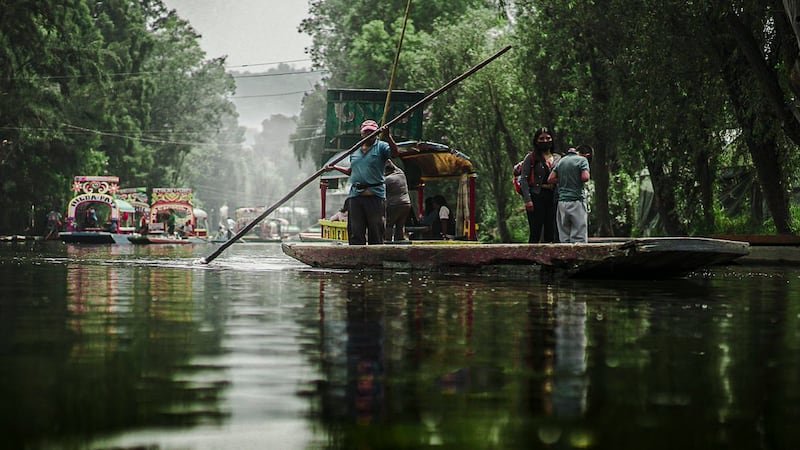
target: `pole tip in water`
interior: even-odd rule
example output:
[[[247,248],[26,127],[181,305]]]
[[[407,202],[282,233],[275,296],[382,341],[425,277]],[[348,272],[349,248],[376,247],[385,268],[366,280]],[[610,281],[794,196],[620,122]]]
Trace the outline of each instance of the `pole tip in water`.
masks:
[[[207,262],[206,258],[200,258],[195,260],[194,259],[194,264],[201,264],[203,265],[208,264],[208,260]]]

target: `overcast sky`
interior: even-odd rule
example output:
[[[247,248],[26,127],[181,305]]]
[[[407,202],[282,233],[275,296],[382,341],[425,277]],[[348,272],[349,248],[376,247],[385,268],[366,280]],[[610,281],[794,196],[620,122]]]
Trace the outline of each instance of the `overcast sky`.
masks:
[[[298,33],[297,28],[308,12],[308,0],[163,0],[168,7],[176,10],[181,17],[189,21],[202,36],[201,45],[209,57],[228,56],[226,66],[230,67],[301,60],[290,64],[299,67],[311,66],[303,49],[312,43],[308,35]]]

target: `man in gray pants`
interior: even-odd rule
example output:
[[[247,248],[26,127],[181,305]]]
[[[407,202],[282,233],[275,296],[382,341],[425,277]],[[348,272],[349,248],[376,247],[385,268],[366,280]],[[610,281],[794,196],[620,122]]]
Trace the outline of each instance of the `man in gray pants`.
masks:
[[[558,203],[556,216],[560,242],[565,243],[588,243],[588,213],[583,186],[590,179],[589,164],[587,159],[579,154],[575,148],[570,148],[565,156],[559,160],[553,168],[548,178],[548,183],[558,184]]]

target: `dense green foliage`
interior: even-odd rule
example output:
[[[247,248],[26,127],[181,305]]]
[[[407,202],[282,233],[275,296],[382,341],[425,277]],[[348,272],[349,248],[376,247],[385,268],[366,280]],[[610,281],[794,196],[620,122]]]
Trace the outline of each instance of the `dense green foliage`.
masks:
[[[443,9],[440,1],[415,1],[403,46],[395,89],[433,91],[506,44],[514,44],[512,52],[490,65],[432,103],[426,110],[426,139],[443,140],[470,155],[478,165],[481,229],[497,240],[520,240],[520,201],[510,188],[509,169],[529,149],[533,131],[541,125],[555,129],[558,151],[584,142],[593,146],[590,221],[593,235],[622,235],[642,233],[707,234],[718,232],[792,232],[791,194],[798,177],[787,168],[795,163],[800,115],[793,100],[798,90],[798,41],[783,2],[777,0],[724,2],[709,0],[695,2],[518,0],[502,2],[452,1]],[[361,1],[311,1],[311,17],[300,28],[313,37],[312,55],[316,64],[331,70],[328,87],[386,88],[406,2],[398,0],[365,7]],[[756,189],[739,195],[752,205],[735,211],[722,203],[732,178],[725,175],[734,169],[756,177]],[[305,138],[313,137],[321,119],[321,92],[309,96],[300,119]],[[320,153],[322,141],[309,139],[294,147],[297,155]],[[642,207],[639,186],[652,193],[654,221]],[[767,213],[760,212],[763,197]]]
[[[124,186],[181,186],[180,168],[185,158],[198,143],[212,142],[212,138],[227,128],[236,128],[235,111],[227,97],[234,89],[233,81],[225,72],[222,59],[206,60],[193,29],[157,0],[133,2],[122,0],[99,2],[71,0],[65,2],[44,1],[0,2],[0,135],[2,142],[0,157],[0,233],[18,232],[40,222],[50,208],[62,210],[69,196],[69,186],[74,175],[117,175]]]
[[[529,150],[533,131],[542,125],[554,129],[559,152],[582,142],[593,146],[590,231],[594,235],[663,234],[705,234],[727,232],[793,232],[792,196],[799,181],[793,170],[800,138],[800,115],[795,102],[800,89],[799,38],[791,20],[794,3],[775,0],[683,1],[413,0],[393,89],[433,91],[507,44],[514,49],[426,106],[425,139],[444,142],[471,156],[478,169],[479,220],[484,238],[505,241],[522,240],[525,229],[520,199],[511,188],[509,168]],[[0,234],[22,232],[52,208],[63,209],[73,175],[118,175],[125,187],[192,187],[211,208],[229,202],[263,204],[275,200],[305,178],[297,163],[311,158],[317,168],[330,156],[322,151],[326,88],[387,88],[408,0],[369,2],[361,0],[309,0],[309,17],[299,28],[313,38],[310,52],[316,69],[324,69],[328,77],[305,96],[300,117],[267,116],[249,148],[232,102],[236,75],[225,73],[224,58],[208,59],[199,46],[197,33],[159,0],[63,0],[0,1]],[[730,194],[744,179],[750,187]],[[291,136],[281,126],[297,127]]]

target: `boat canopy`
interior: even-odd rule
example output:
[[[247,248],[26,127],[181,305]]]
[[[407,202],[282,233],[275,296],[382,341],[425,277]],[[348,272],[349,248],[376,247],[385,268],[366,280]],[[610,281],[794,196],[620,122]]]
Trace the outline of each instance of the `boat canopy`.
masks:
[[[147,215],[149,214],[150,206],[146,188],[142,187],[136,187],[134,188],[120,188],[115,196],[116,198],[127,202],[140,214]]]
[[[418,184],[430,181],[451,178],[458,178],[463,175],[475,172],[472,162],[468,156],[443,144],[424,141],[407,141],[397,143],[399,150],[400,167],[405,172],[409,188],[414,189]],[[321,177],[323,180],[347,178],[349,177],[337,171],[329,171],[323,173]],[[326,166],[348,152],[346,150],[337,153],[326,162]],[[349,167],[350,163],[349,156],[336,163],[341,167]],[[397,162],[398,157],[392,159]]]
[[[120,212],[124,212],[133,213],[136,211],[133,205],[132,205],[126,201],[118,198],[114,199],[118,208]]]
[[[442,180],[457,180],[459,184],[455,215],[457,226],[456,234],[457,238],[465,237],[470,240],[477,240],[477,229],[475,221],[475,182],[477,175],[470,158],[466,155],[443,144],[424,141],[405,141],[397,143],[399,155],[392,160],[404,171],[409,191],[416,191],[418,213],[421,218],[426,182]],[[335,170],[322,173],[320,186],[321,194],[321,204],[320,219],[327,217],[327,194],[331,179],[335,181],[335,185],[341,190],[348,176]],[[335,164],[341,167],[349,167],[350,163],[349,157],[342,158],[349,150],[345,150],[338,153],[327,161],[325,165],[330,165],[334,161],[343,158]]]
[[[405,174],[410,188],[419,184],[431,181],[452,178],[459,178],[464,175],[476,172],[468,156],[443,144],[423,141],[408,141],[398,143],[399,151]]]

